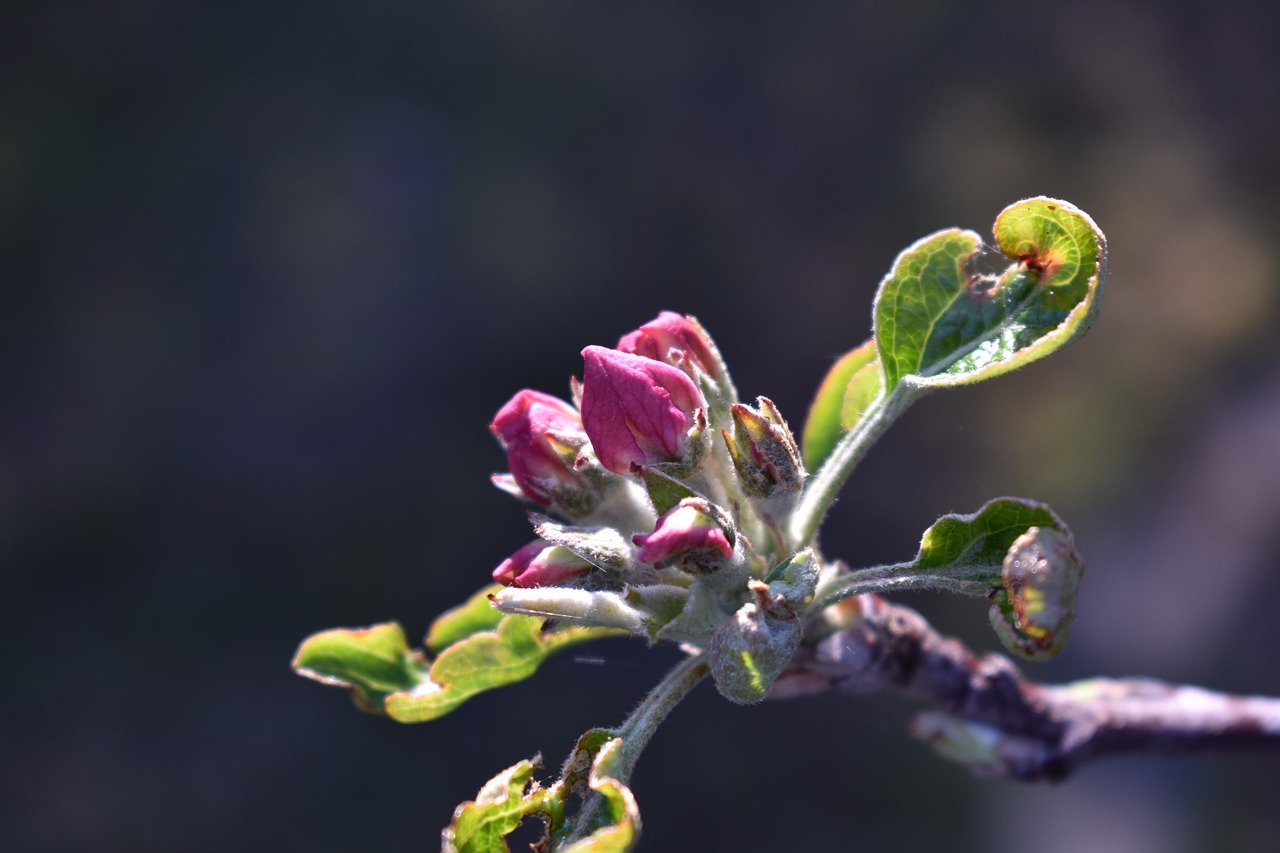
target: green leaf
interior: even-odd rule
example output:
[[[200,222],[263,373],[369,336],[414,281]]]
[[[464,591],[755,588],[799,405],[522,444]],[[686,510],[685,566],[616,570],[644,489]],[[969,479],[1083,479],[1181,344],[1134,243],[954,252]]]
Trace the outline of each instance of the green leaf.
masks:
[[[494,599],[496,605],[506,613],[528,615],[568,622],[579,626],[634,633],[646,633],[656,626],[652,621],[656,618],[669,618],[670,604],[668,595],[660,594],[661,602],[656,613],[643,608],[651,601],[634,598],[627,593],[611,590],[587,590],[570,587],[549,587],[527,588],[508,587]]]
[[[1070,534],[1066,526],[1047,505],[1019,498],[998,498],[987,503],[975,513],[945,515],[924,532],[916,558],[908,562],[865,569],[833,576],[821,583],[809,612],[816,612],[858,594],[910,589],[927,589],[985,596],[998,593],[1004,583],[1002,576],[1008,556],[1020,537],[1034,530],[1055,531],[1069,540]]]
[[[437,654],[446,647],[476,633],[494,630],[503,617],[503,613],[492,606],[491,597],[504,589],[501,584],[493,584],[483,588],[461,605],[443,613],[432,622],[426,638],[426,648],[433,654]]]
[[[700,647],[704,646],[727,616],[721,607],[721,593],[709,578],[695,578],[687,590],[680,590],[682,600],[678,609],[668,618],[663,618],[657,606],[665,603],[654,593],[663,594],[674,603],[677,599],[677,595],[661,587],[633,588],[627,593],[630,600],[637,601],[642,594],[648,601],[642,601],[655,616],[654,624],[658,626],[651,634],[654,640],[685,643]]]
[[[1016,539],[1033,527],[1050,528],[1063,532],[1067,531],[1066,525],[1046,504],[1019,498],[996,498],[971,514],[950,514],[942,517],[923,534],[918,555],[908,567],[915,571],[936,570],[957,567],[968,567],[986,572],[991,583],[998,585],[1005,557]]]
[[[363,709],[376,713],[383,711],[383,701],[387,695],[418,686],[424,678],[421,655],[410,651],[403,628],[397,623],[391,622],[360,629],[337,629],[316,633],[302,642],[291,665],[301,675],[328,684],[351,688],[356,703]]]
[[[448,713],[476,694],[525,679],[532,675],[550,654],[570,645],[618,633],[594,628],[568,627],[544,633],[541,618],[508,614],[502,618],[495,630],[476,633],[450,645],[431,663],[427,679],[413,688],[388,695],[384,702],[386,714],[400,722],[419,722],[434,719]]]
[[[562,847],[553,848],[559,853],[627,853],[638,841],[641,824],[638,806],[632,792],[619,778],[625,775],[622,753],[622,739],[615,738],[603,743],[592,764],[588,782],[589,789],[605,799],[605,808],[596,813],[599,826],[586,837]]]
[[[516,829],[527,816],[538,816],[547,823],[549,829],[558,826],[563,819],[563,788],[560,784],[545,789],[532,780],[533,771],[539,766],[538,759],[522,761],[498,774],[481,788],[475,800],[462,803],[456,808],[450,825],[441,832],[441,853],[508,853],[509,847],[504,838]]]
[[[798,612],[813,600],[821,569],[819,562],[812,548],[807,548],[791,556],[772,570],[766,580],[771,595],[780,596],[785,604]]]
[[[802,435],[804,461],[808,470],[816,471],[830,454],[840,437],[854,427],[862,415],[879,394],[883,386],[883,376],[874,339],[870,339],[847,353],[837,360],[823,380],[814,398]]]
[[[444,650],[430,663],[420,651],[410,650],[402,626],[393,622],[362,629],[339,629],[321,632],[303,640],[292,665],[300,675],[350,690],[358,707],[369,712],[384,714],[400,722],[421,722],[445,715],[476,694],[530,677],[550,654],[575,644],[621,633],[599,628],[563,627],[544,633],[542,618],[502,614],[492,630],[477,630],[485,619],[474,599],[438,619],[429,643]]]
[[[639,838],[640,816],[634,797],[619,777],[624,775],[622,764],[622,740],[606,730],[594,729],[581,736],[558,781],[545,789],[531,778],[539,763],[538,759],[522,761],[494,777],[482,787],[475,800],[458,805],[450,825],[442,831],[442,853],[509,853],[505,837],[517,829],[526,817],[539,817],[548,828],[539,848],[554,853],[627,853]],[[566,816],[566,801],[580,794],[588,796],[601,796],[603,808],[590,808],[586,826],[575,824],[588,801],[584,799],[578,813]]]
[[[875,334],[887,390],[891,392],[908,377],[918,387],[961,385],[994,377],[1054,352],[1083,332],[1094,316],[1106,269],[1106,238],[1087,215],[1065,201],[1035,197],[1010,206],[999,215],[994,228],[997,248],[1015,263],[998,276],[980,274],[975,267],[982,239],[974,232],[951,228],[922,239],[900,254],[878,292],[874,309]]]

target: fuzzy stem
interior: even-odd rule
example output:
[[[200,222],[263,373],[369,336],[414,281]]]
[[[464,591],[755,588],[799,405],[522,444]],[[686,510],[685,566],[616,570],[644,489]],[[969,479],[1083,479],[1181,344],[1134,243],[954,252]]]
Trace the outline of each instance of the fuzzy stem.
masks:
[[[637,760],[658,727],[670,712],[710,671],[704,654],[698,654],[687,658],[669,672],[642,701],[616,732],[623,739],[622,752],[624,775],[620,781],[627,783]]]
[[[670,712],[710,671],[704,654],[696,654],[687,658],[670,671],[646,696],[621,726],[614,730],[614,734],[622,739],[620,771],[617,775],[618,781],[627,786],[639,756],[658,727]],[[600,812],[606,803],[604,796],[594,793],[585,800],[573,820],[573,830],[561,843],[565,845],[589,835],[594,828]]]
[[[838,576],[817,589],[809,611],[815,613],[842,601],[864,593],[917,590],[943,591],[983,597],[999,584],[999,572],[986,565],[964,566],[950,566],[936,570],[922,570],[914,568],[914,563],[899,563],[867,568]]]
[[[792,515],[789,526],[792,549],[797,550],[812,544],[821,523],[847,479],[870,448],[902,413],[928,389],[903,381],[886,397],[882,397],[870,406],[858,424],[841,438],[829,456],[806,486]]]

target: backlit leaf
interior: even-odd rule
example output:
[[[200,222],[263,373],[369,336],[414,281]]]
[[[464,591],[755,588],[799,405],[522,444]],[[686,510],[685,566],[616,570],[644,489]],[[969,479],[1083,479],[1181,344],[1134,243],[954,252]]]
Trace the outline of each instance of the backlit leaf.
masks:
[[[984,274],[979,270],[981,238],[972,231],[948,229],[923,238],[900,254],[879,290],[874,309],[875,336],[889,392],[906,379],[921,387],[965,384],[991,378],[1056,351],[1084,331],[1093,318],[1106,269],[1106,243],[1101,231],[1086,214],[1066,202],[1036,197],[1016,203],[1002,212],[995,223],[996,246],[1013,264],[999,274]]]
[[[878,362],[878,352],[874,340],[868,340],[843,356],[833,365],[822,382],[812,403],[802,436],[805,466],[811,471],[817,470],[835,446],[840,437],[856,425],[861,415],[877,397],[883,385],[882,371]]]

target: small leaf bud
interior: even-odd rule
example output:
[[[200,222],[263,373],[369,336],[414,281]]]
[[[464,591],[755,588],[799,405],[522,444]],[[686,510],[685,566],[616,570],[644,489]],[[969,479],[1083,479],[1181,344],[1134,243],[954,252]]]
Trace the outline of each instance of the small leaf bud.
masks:
[[[791,431],[773,403],[765,397],[758,397],[758,410],[742,404],[734,404],[730,408],[734,431],[722,430],[723,437],[745,493],[751,497],[766,498],[778,493],[795,494],[801,490],[806,474],[799,450]]]
[[[771,611],[761,608],[755,600],[743,605],[715,631],[708,648],[710,669],[718,691],[726,698],[738,704],[754,704],[763,700],[776,679],[791,660],[801,640],[802,628],[798,617],[782,609]]]

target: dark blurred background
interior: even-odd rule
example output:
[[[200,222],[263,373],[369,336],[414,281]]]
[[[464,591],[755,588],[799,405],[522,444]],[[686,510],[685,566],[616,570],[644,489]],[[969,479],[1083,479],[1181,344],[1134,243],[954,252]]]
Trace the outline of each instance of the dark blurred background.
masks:
[[[313,630],[399,619],[415,637],[530,537],[522,509],[487,483],[505,461],[485,429],[493,411],[521,386],[564,393],[585,344],[608,344],[664,307],[697,315],[718,339],[744,395],[768,394],[799,429],[810,394],[832,359],[868,335],[873,290],[901,247],[942,226],[987,229],[1001,207],[1029,194],[1064,197],[1090,212],[1111,238],[1111,278],[1098,325],[1079,345],[1010,378],[922,401],[869,457],[828,524],[826,550],[857,565],[908,558],[933,518],[1006,493],[1046,499],[1072,523],[1089,565],[1073,647],[1032,674],[1047,680],[1140,673],[1236,691],[1280,694],[1274,602],[1280,600],[1280,243],[1280,7],[1273,3],[721,3],[211,4],[126,0],[104,4],[13,4],[0,14],[0,669],[0,848],[17,851],[433,850],[454,806],[498,770],[541,749],[554,767],[585,727],[619,722],[676,655],[617,640],[552,660],[534,680],[478,698],[450,718],[411,728],[356,712],[343,695],[290,674],[295,645]],[[1280,848],[1280,758],[1272,754],[1111,761],[1053,788],[975,781],[904,735],[913,706],[899,699],[834,695],[741,709],[703,687],[670,718],[641,763],[634,786],[647,823],[642,850],[1273,851]],[[982,603],[920,596],[910,602],[979,648],[994,648]]]

